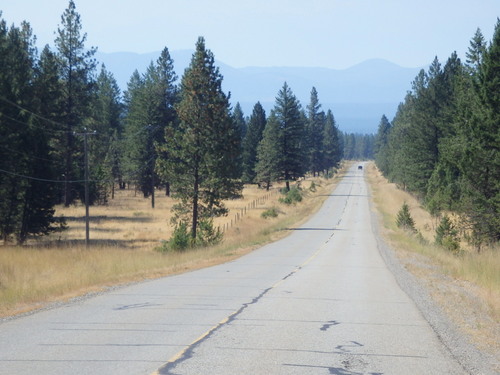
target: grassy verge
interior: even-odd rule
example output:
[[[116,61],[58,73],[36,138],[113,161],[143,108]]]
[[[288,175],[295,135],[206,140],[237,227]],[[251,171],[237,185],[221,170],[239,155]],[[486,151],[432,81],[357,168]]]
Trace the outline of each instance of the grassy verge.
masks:
[[[463,251],[460,256],[433,244],[437,223],[421,206],[415,198],[387,181],[371,162],[366,168],[376,209],[380,215],[383,225],[383,235],[396,251],[399,258],[408,270],[420,279],[429,289],[434,299],[460,328],[480,347],[498,355],[500,351],[500,344],[497,339],[500,335],[500,248],[487,249],[479,254],[462,243]],[[424,242],[416,236],[397,228],[395,223],[397,214],[404,202],[408,204],[417,229],[422,235]]]
[[[297,225],[304,221],[321,206],[327,195],[341,178],[342,172],[328,180],[318,178],[302,181],[301,185],[304,196],[302,202],[292,205],[283,204],[278,201],[281,196],[278,185],[270,192],[247,185],[243,192],[244,198],[227,202],[230,212],[228,216],[217,219],[214,224],[224,229],[224,241],[217,246],[176,253],[160,253],[154,249],[163,241],[169,238],[173,229],[169,224],[171,206],[175,202],[169,197],[157,195],[155,209],[150,208],[150,201],[135,195],[134,191],[121,191],[107,207],[91,207],[91,245],[88,250],[84,245],[85,226],[82,207],[58,207],[56,214],[67,218],[68,230],[31,243],[24,247],[0,246],[0,317],[26,312],[43,306],[49,302],[67,299],[118,284],[169,275],[220,263],[236,258],[266,243],[287,235],[286,228]],[[261,213],[277,207],[278,216],[263,218]],[[314,183],[314,189],[308,189]]]

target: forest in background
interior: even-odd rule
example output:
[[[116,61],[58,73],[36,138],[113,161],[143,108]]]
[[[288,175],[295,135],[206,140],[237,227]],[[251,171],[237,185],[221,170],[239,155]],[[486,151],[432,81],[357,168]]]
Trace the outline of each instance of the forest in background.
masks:
[[[500,20],[497,20],[492,40],[488,43],[479,28],[471,40],[465,63],[454,52],[443,65],[435,58],[427,71],[421,70],[413,82],[412,87],[400,105],[391,123],[384,115],[380,122],[375,144],[375,158],[377,166],[388,179],[416,195],[432,215],[441,219],[440,229],[449,246],[454,247],[460,238],[466,239],[479,250],[483,244],[499,243],[500,238]],[[454,220],[449,217],[450,213],[456,216]]]

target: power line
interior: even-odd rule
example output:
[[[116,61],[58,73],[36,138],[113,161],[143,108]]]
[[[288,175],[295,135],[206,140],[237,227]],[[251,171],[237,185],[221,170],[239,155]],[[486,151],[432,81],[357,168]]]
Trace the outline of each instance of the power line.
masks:
[[[86,181],[84,180],[69,180],[71,181],[59,180],[46,179],[30,176],[24,175],[12,172],[2,169],[0,169],[0,172],[14,176],[31,180],[46,182],[55,183],[66,183],[64,182],[73,183],[81,183]],[[112,182],[115,180],[102,179],[104,180],[89,180],[89,182]]]
[[[6,98],[2,96],[0,96],[0,100],[1,100],[9,104],[29,113],[38,118],[56,125],[64,127],[65,125],[56,121],[46,118],[40,115],[35,113],[28,109],[21,106],[14,102],[13,102]],[[68,132],[66,131],[60,131],[63,132]]]
[[[69,131],[47,129],[44,127],[36,125],[36,124],[24,122],[9,116],[2,112],[0,112],[0,120],[3,116],[4,117],[9,120],[28,127],[34,127],[42,130],[45,132],[55,134],[61,134],[59,133],[67,134],[68,132]]]
[[[19,155],[28,156],[30,160],[39,160],[49,162],[55,165],[61,166],[61,167],[65,165],[57,160],[44,158],[31,155],[26,155],[26,153],[25,152],[17,151],[3,145],[2,144],[2,149],[9,151],[10,153],[14,153]]]

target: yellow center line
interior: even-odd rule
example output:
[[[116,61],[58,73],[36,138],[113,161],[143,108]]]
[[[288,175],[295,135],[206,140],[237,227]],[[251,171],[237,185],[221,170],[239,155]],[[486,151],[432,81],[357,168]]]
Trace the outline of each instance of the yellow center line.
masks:
[[[162,375],[162,369],[165,369],[169,365],[176,362],[184,356],[186,352],[203,340],[213,332],[223,325],[227,323],[231,318],[240,313],[243,310],[240,308],[232,313],[228,316],[212,327],[175,355],[171,358],[161,367],[150,375]],[[277,287],[286,280],[286,279],[294,274],[304,267],[317,257],[320,252],[325,248],[329,241],[331,237],[307,259],[300,265],[295,268],[292,272],[285,277],[274,284],[264,292],[266,293],[273,289]]]

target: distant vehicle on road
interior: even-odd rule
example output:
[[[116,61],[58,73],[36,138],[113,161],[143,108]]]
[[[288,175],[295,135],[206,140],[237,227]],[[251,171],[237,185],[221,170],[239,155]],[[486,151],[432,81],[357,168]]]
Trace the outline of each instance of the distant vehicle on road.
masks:
[[[361,166],[360,164],[358,167],[358,170],[362,170],[363,168],[362,164]]]

